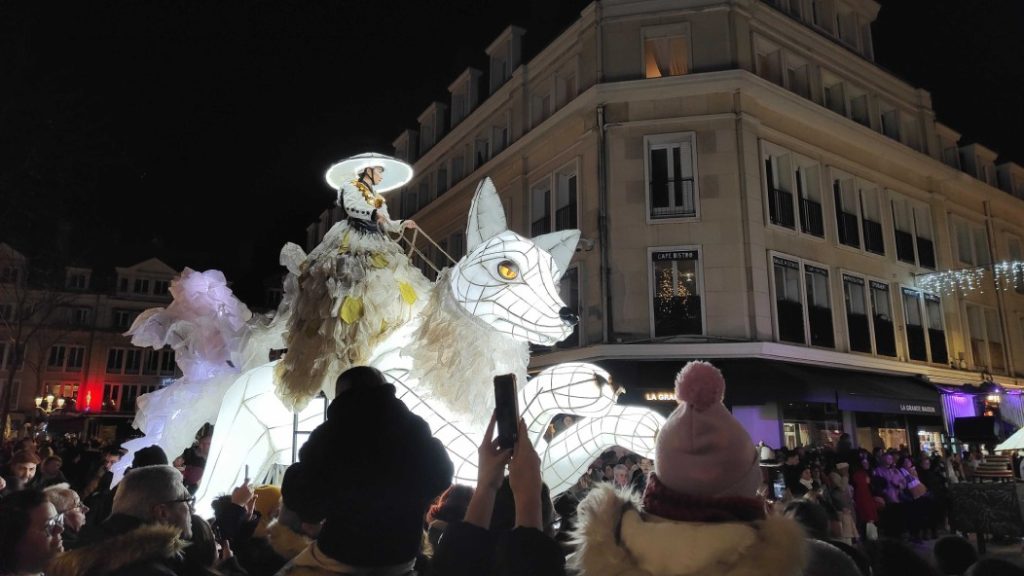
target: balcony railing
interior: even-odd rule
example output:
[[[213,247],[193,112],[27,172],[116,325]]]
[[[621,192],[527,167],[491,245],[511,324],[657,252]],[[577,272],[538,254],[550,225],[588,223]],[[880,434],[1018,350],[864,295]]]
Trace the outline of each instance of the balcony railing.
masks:
[[[794,228],[795,224],[794,218],[793,201],[793,194],[787,191],[773,187],[769,189],[769,214],[771,223],[788,228]]]
[[[824,238],[823,213],[821,204],[812,200],[805,198],[800,198],[800,208],[801,230],[805,233]]]
[[[662,181],[651,181],[652,205],[651,218],[655,219],[662,218],[691,217],[696,216],[696,202],[693,178]]]

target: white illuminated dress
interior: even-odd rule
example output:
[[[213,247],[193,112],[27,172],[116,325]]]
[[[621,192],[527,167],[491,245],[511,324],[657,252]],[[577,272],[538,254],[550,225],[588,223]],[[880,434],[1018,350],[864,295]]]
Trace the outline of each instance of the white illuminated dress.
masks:
[[[290,307],[285,336],[286,353],[275,369],[278,395],[288,406],[301,410],[321,389],[332,389],[336,377],[349,367],[368,364],[374,348],[396,329],[412,319],[423,305],[422,297],[430,292],[431,284],[411,263],[399,244],[387,234],[401,231],[402,222],[390,219],[385,198],[375,190],[371,181],[357,178],[351,166],[343,171],[350,178],[340,183],[339,198],[347,216],[332,227],[318,246],[304,259],[283,257],[291,275],[285,282]],[[385,161],[383,156],[373,155],[357,166],[359,170]],[[394,171],[395,160],[388,158],[385,177]]]

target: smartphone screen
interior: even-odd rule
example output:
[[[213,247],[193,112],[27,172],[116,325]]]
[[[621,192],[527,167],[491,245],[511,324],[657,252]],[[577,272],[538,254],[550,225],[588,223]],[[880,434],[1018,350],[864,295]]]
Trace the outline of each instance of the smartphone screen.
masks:
[[[498,444],[501,449],[508,449],[513,447],[517,440],[519,413],[516,386],[516,378],[514,374],[499,375],[494,377],[495,407]]]

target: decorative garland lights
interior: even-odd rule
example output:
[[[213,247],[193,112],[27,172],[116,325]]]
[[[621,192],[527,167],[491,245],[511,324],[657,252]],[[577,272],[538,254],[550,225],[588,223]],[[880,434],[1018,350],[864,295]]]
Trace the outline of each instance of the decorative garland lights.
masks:
[[[988,286],[994,286],[996,290],[1007,291],[1011,290],[1024,291],[1024,261],[1004,261],[993,264],[991,269],[984,267],[970,268],[925,274],[917,277],[916,284],[921,289],[946,296],[959,294],[964,295],[977,291],[983,294]],[[986,275],[989,271],[993,275],[994,283],[985,285]]]

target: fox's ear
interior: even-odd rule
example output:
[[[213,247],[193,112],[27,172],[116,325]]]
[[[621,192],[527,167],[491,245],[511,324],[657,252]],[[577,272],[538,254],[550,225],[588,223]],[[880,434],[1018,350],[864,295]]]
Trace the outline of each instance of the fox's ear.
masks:
[[[574,253],[581,234],[579,230],[564,230],[539,236],[532,239],[535,244],[549,253],[552,257],[557,269],[554,280],[557,282],[567,270]]]
[[[471,252],[479,245],[490,238],[507,230],[507,224],[503,206],[490,177],[481,181],[477,188],[470,210],[466,235],[467,253]]]

